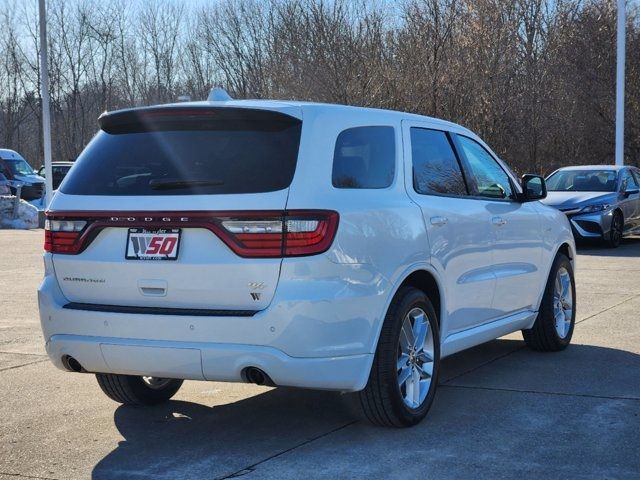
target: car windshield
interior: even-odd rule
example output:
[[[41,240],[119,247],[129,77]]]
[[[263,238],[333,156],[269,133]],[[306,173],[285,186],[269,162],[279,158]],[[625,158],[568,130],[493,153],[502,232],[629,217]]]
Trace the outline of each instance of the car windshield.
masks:
[[[584,192],[588,191],[599,192],[611,192],[615,191],[617,182],[617,173],[613,170],[561,170],[554,173],[546,179],[547,191],[579,191]]]
[[[25,160],[21,159],[4,159],[4,161],[8,167],[11,171],[13,175],[32,175],[35,173],[33,169]]]

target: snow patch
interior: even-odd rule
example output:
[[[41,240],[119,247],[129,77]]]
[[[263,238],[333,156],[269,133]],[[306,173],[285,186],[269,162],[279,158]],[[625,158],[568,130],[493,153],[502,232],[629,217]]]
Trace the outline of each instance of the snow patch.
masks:
[[[17,216],[14,220],[13,216],[15,201],[15,196],[0,196],[0,228],[13,229],[31,229],[39,227],[38,208],[23,200],[19,201]]]

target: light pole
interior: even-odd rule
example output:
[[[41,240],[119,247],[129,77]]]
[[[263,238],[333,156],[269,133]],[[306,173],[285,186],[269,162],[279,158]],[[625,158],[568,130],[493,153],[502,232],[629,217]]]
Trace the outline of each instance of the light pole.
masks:
[[[624,94],[625,72],[625,50],[626,28],[626,21],[625,0],[617,0],[617,59],[616,82],[616,114],[615,137],[615,165],[624,165]]]
[[[40,43],[40,74],[41,81],[40,88],[41,92],[42,110],[43,141],[44,153],[45,177],[45,210],[49,205],[51,200],[53,187],[52,182],[51,136],[50,117],[49,82],[48,65],[47,48],[46,17],[45,0],[39,0],[39,21]]]

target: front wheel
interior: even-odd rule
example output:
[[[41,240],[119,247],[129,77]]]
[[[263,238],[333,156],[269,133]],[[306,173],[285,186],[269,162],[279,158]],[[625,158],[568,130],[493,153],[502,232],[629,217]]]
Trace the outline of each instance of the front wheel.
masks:
[[[624,227],[624,220],[623,215],[619,212],[621,211],[617,211],[613,214],[611,226],[609,233],[605,236],[604,240],[607,247],[612,248],[617,248],[620,244],[622,239]]]
[[[437,384],[440,360],[440,350],[439,333],[436,314],[431,301],[422,291],[412,287],[404,287],[397,292],[386,315],[380,336],[368,382],[364,390],[359,393],[360,402],[364,414],[372,423],[383,426],[405,427],[415,425],[425,417],[433,401]]]
[[[167,401],[177,393],[184,380],[144,376],[137,376],[97,373],[96,377],[99,385],[105,394],[114,401],[124,404],[135,405],[154,405]]]
[[[527,345],[534,350],[543,351],[558,351],[566,348],[571,340],[575,324],[575,285],[573,269],[570,260],[564,255],[559,253],[553,263],[542,300],[537,318],[532,328],[527,330],[522,330],[523,337]]]

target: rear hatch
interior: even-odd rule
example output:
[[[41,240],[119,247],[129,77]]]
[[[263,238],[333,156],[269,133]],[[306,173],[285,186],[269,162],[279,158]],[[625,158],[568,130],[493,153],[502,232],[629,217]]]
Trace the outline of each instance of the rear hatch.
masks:
[[[308,212],[285,212],[288,190],[296,167],[302,121],[296,117],[275,111],[225,107],[174,107],[119,111],[100,118],[101,129],[79,157],[72,171],[63,181],[48,213],[45,249],[52,252],[55,272],[65,297],[72,303],[134,307],[175,308],[238,311],[254,311],[268,307],[276,289],[283,252],[283,232],[288,221],[298,219],[304,229]]]

